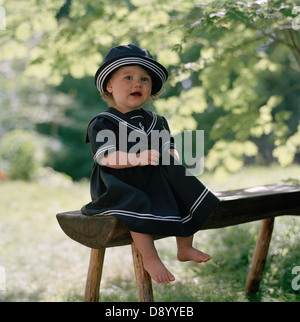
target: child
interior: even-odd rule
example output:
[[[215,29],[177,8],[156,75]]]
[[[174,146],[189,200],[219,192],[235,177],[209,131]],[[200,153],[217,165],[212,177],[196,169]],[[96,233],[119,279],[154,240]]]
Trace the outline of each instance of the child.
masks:
[[[168,76],[168,72],[162,65],[155,61],[147,50],[131,44],[127,46],[120,46],[112,48],[107,55],[103,64],[97,71],[95,77],[95,83],[103,98],[112,106],[92,119],[88,126],[86,142],[90,142],[95,162],[91,177],[91,195],[92,201],[82,208],[82,213],[86,215],[114,215],[124,222],[129,229],[133,240],[142,256],[145,269],[157,283],[168,283],[175,280],[174,276],[168,270],[161,261],[155,248],[152,235],[171,236],[176,236],[178,261],[186,261],[205,262],[209,260],[210,256],[192,247],[194,233],[198,231],[203,223],[219,202],[218,198],[211,192],[195,177],[186,175],[186,169],[179,163],[173,140],[166,119],[154,113],[142,109],[143,105],[148,101],[150,97],[158,93]]]

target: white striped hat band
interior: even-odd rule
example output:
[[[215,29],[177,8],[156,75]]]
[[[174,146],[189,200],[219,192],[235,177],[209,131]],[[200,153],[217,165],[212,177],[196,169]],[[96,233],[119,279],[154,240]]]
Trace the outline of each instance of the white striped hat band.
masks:
[[[161,87],[167,79],[167,76],[163,69],[158,66],[157,64],[153,63],[150,61],[143,58],[137,57],[125,57],[114,61],[103,69],[99,74],[96,81],[96,85],[101,94],[103,94],[106,92],[106,88],[104,88],[107,77],[108,76],[115,70],[120,67],[128,65],[138,65],[145,68],[147,70],[151,72],[161,82]]]

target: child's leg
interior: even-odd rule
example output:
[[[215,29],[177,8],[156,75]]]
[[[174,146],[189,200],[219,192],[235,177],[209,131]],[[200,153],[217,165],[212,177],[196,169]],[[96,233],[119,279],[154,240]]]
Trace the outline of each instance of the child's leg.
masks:
[[[192,235],[188,237],[176,237],[177,243],[178,252],[177,253],[177,257],[179,261],[189,261],[191,260],[197,262],[197,263],[206,262],[210,259],[210,256],[192,247],[193,241],[193,235]]]
[[[156,250],[152,236],[145,234],[133,232],[131,230],[131,235],[134,242],[137,248],[142,255],[144,267],[151,277],[153,279],[158,283],[168,283],[175,280],[174,276],[168,271],[160,259]]]

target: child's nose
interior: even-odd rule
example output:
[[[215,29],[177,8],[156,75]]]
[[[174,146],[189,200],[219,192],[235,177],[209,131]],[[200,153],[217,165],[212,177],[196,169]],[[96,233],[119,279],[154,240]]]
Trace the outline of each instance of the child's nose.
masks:
[[[134,82],[134,86],[137,87],[142,87],[142,83],[141,80],[135,80]]]

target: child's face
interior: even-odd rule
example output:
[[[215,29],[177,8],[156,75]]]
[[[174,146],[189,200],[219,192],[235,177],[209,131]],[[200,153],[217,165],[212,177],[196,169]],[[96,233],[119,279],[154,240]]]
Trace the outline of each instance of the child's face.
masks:
[[[152,88],[152,79],[150,75],[145,70],[138,66],[125,66],[118,69],[112,76],[108,82],[107,87],[107,91],[112,94],[113,98],[116,103],[115,107],[119,110],[124,113],[134,110],[138,109],[147,102],[151,94]]]

